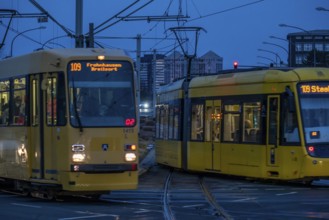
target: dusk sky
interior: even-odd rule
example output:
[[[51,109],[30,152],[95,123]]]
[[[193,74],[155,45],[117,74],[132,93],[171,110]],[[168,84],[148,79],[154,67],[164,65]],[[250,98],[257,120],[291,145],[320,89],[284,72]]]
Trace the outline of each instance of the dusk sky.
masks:
[[[182,0],[181,8],[183,16],[188,16],[185,23],[180,23],[188,27],[199,27],[205,29],[200,32],[197,51],[197,56],[201,56],[210,50],[216,53],[224,59],[224,69],[232,68],[233,61],[237,60],[240,65],[259,65],[270,62],[258,56],[262,56],[274,60],[276,55],[272,54],[277,53],[283,61],[287,62],[287,52],[278,46],[263,43],[264,41],[282,46],[288,49],[288,43],[283,40],[270,38],[270,36],[286,39],[287,34],[301,31],[295,28],[279,27],[281,23],[301,28],[308,31],[319,29],[329,29],[329,11],[316,11],[317,6],[329,9],[329,0],[187,0]],[[96,41],[105,47],[114,48],[122,48],[130,52],[131,56],[135,59],[136,55],[136,40],[132,39],[139,33],[142,37],[142,46],[143,54],[150,53],[155,49],[164,54],[170,53],[176,45],[174,33],[168,29],[179,26],[177,22],[169,21],[121,21],[114,19],[103,27],[115,23],[115,24],[95,35]],[[20,32],[41,26],[46,26],[44,30],[27,31],[25,35],[35,40],[36,42],[30,40],[21,35],[13,42],[13,56],[30,52],[41,47],[42,44],[50,39],[66,35],[59,26],[49,19],[47,23],[38,23],[37,18],[14,18],[4,46],[0,51],[0,59],[10,55],[11,44],[12,40],[17,34],[14,30]],[[95,28],[134,2],[134,0],[83,0],[83,33],[87,33],[89,23],[94,23]],[[58,0],[54,1],[44,0],[36,0],[45,10],[61,24],[75,33],[75,0]],[[165,14],[172,15],[179,15],[179,0],[155,0],[137,12],[132,16],[161,16]],[[0,9],[13,9],[22,14],[27,13],[41,13],[29,0],[0,0]],[[54,48],[59,47],[75,47],[74,40],[68,37],[61,37],[50,42],[47,46]],[[0,40],[2,41],[9,19],[0,17]],[[141,0],[133,8],[119,16],[126,16],[150,0]],[[190,40],[189,54],[194,52],[194,39],[189,31],[188,36]],[[98,39],[101,37],[118,37],[122,39]],[[261,51],[257,49],[269,50],[274,53]],[[179,46],[175,49],[180,51]],[[166,37],[166,40],[160,40]]]

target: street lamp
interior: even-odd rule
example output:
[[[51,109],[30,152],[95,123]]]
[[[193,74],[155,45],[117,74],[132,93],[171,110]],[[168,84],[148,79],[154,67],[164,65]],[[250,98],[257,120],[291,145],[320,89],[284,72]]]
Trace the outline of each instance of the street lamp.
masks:
[[[268,36],[273,39],[277,39],[283,41],[290,43],[289,44],[288,60],[288,66],[290,66],[292,62],[291,59],[292,43],[289,38],[289,42],[287,39],[278,37],[271,35],[272,36]]]
[[[63,36],[58,36],[50,39],[43,43],[41,49],[43,49],[46,45],[47,44],[56,39],[67,37],[70,37],[67,35],[61,35]]]
[[[285,51],[288,55],[288,50],[282,46],[277,44],[272,43],[264,41],[263,44],[273,45],[281,48],[284,50],[285,50]]]
[[[11,42],[10,54],[9,58],[10,57],[13,55],[13,46],[14,42],[18,36],[19,36],[27,32],[40,29],[44,29],[47,27],[43,26],[39,26],[41,27],[26,30],[16,35]]]
[[[273,39],[277,39],[285,41],[287,41],[287,39],[282,38],[271,35],[272,36],[268,36]]]
[[[275,61],[274,60],[267,57],[261,56],[256,56],[259,58],[265,59],[271,61],[272,65],[273,64],[277,62]]]
[[[258,51],[261,51],[271,53],[275,55],[276,57],[276,63],[275,61],[276,65],[277,66],[278,66],[277,62],[277,58],[279,58],[280,62],[281,65],[282,61],[279,55],[276,53],[272,51],[262,49],[258,49]]]
[[[264,41],[263,44],[272,45],[280,48],[284,50],[287,54],[289,57],[289,53],[287,49],[282,46],[277,44]]]
[[[285,24],[279,24],[280,27],[285,27],[297,29],[302,31],[308,34],[308,35],[312,35],[312,33],[311,32],[299,27]],[[314,36],[312,36],[312,40],[313,54],[313,66],[316,67],[316,53]]]

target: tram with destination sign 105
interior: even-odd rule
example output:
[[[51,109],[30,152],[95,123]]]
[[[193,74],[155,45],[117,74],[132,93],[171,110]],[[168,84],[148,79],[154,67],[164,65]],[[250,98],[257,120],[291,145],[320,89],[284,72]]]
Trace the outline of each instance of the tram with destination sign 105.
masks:
[[[37,51],[26,55],[0,60],[0,178],[4,183],[11,184],[17,190],[37,196],[49,198],[59,195],[83,195],[98,196],[105,192],[124,189],[136,189],[138,182],[138,142],[136,92],[135,88],[136,80],[133,67],[133,62],[125,52],[120,50],[91,49],[78,48],[74,49],[58,49]]]
[[[282,180],[301,180],[305,182],[310,182],[315,179],[329,178],[329,68],[297,68],[284,70],[274,69],[245,70],[240,72],[236,70],[223,74],[194,77],[190,81],[180,80],[160,88],[157,95],[156,118],[156,163],[187,170],[216,173],[265,179]]]

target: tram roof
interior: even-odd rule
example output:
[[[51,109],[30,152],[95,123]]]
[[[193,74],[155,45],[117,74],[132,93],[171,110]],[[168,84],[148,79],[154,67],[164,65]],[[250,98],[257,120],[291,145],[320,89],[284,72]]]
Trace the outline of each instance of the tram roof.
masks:
[[[33,73],[51,71],[58,71],[58,67],[57,63],[64,60],[69,59],[77,59],[75,60],[86,59],[86,57],[91,60],[94,56],[96,60],[98,55],[105,55],[106,57],[110,57],[114,59],[120,59],[130,57],[126,51],[119,49],[88,48],[59,48],[57,49],[43,50],[35,51],[31,53],[5,59],[0,61],[0,73],[1,77],[9,77],[14,76],[25,73]]]
[[[160,87],[157,91],[158,94],[163,93],[169,92],[182,89],[183,84],[185,80],[184,79],[180,79],[180,80],[173,82],[170,83],[166,85]]]
[[[94,48],[57,48],[55,49],[39,50],[31,52],[32,53],[25,54],[18,56],[14,57],[10,57],[6,59],[2,60],[3,61],[14,59],[19,59],[27,57],[40,55],[59,56],[65,58],[76,57],[101,55],[103,54],[109,56],[129,56],[129,55],[125,50],[119,49],[114,49]]]
[[[233,72],[225,74],[212,75],[208,76],[196,77],[191,80],[189,87],[192,88],[208,86],[231,85],[243,84],[264,83],[271,83],[294,82],[304,80],[316,79],[319,78],[319,71],[327,81],[329,78],[329,68],[297,68],[295,69],[267,69],[250,71],[238,72]]]

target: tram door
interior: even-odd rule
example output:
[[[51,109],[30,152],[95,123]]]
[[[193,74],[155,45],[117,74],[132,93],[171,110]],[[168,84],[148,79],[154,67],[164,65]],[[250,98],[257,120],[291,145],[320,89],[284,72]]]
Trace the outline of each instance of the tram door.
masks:
[[[40,75],[36,75],[31,78],[31,138],[32,136],[31,142],[33,150],[32,177],[44,179],[48,179],[57,180],[57,166],[56,162],[57,158],[56,147],[60,145],[59,141],[58,128],[56,128],[57,121],[56,115],[57,105],[57,93],[58,73],[48,73]]]
[[[205,157],[206,169],[218,171],[220,170],[220,147],[221,125],[221,101],[219,100],[206,100],[206,115],[205,120],[206,118],[205,125]]]
[[[278,157],[278,150],[277,148],[279,144],[279,123],[280,105],[279,107],[280,100],[279,96],[268,96],[268,104],[267,119],[268,117],[267,124],[267,147],[266,151],[267,157],[266,155],[267,166],[277,166]]]

